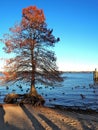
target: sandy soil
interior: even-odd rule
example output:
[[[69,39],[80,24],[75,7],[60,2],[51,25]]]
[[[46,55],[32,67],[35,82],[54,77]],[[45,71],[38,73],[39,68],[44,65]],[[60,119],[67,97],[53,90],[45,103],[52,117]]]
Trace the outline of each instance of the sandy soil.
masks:
[[[0,107],[0,130],[98,130],[98,113],[93,113],[89,114],[85,113],[81,113],[77,112],[58,109],[54,109],[45,107],[33,107],[30,105],[26,105],[21,107],[16,105],[4,105]]]

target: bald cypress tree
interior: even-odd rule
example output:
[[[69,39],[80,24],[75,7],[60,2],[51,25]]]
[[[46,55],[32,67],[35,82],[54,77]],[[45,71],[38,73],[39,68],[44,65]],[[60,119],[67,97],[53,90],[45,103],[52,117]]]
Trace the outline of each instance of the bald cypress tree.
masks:
[[[46,85],[52,86],[57,84],[63,80],[62,77],[61,77],[56,64],[56,58],[55,54],[52,50],[52,46],[53,48],[55,45],[55,43],[59,42],[60,39],[55,37],[52,33],[53,33],[53,30],[47,28],[47,25],[45,21],[45,17],[43,11],[35,6],[29,6],[31,7],[24,8],[22,12],[22,19],[20,23],[16,25],[12,28],[10,28],[10,33],[5,35],[3,41],[5,45],[4,49],[6,53],[12,53],[14,54],[13,58],[8,59],[5,68],[3,79],[6,83],[15,83],[19,81],[25,81],[30,83],[30,94],[37,96],[38,94],[35,88],[36,83],[40,83]]]

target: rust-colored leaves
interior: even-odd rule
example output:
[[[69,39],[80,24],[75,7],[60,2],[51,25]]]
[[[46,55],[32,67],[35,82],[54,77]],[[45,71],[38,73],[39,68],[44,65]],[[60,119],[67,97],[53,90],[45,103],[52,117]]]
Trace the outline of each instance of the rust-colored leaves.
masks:
[[[44,23],[45,19],[44,15],[43,10],[37,9],[37,7],[35,6],[31,6],[27,8],[24,8],[22,14],[23,16],[22,21],[22,25],[25,27],[29,26],[33,26],[34,27],[35,25],[35,28],[39,26],[39,25]]]

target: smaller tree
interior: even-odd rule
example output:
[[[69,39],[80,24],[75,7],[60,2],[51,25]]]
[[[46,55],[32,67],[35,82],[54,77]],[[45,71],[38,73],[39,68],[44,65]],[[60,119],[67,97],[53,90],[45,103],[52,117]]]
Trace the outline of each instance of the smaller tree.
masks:
[[[47,25],[45,22],[45,17],[43,11],[34,6],[31,6],[24,9],[23,10],[22,15],[22,19],[20,23],[21,24],[16,25],[12,28],[10,28],[10,30],[11,34],[6,35],[6,36],[3,40],[3,41],[5,45],[4,49],[6,53],[14,53],[14,56],[8,60],[7,61],[7,65],[6,63],[3,79],[6,83],[17,82],[21,80],[21,81],[25,81],[30,83],[30,94],[36,96],[38,96],[38,94],[35,88],[35,85],[38,83],[51,86],[56,85],[60,82],[64,80],[63,79],[60,75],[60,73],[58,70],[57,72],[56,59],[55,53],[51,50],[51,47],[54,47],[54,44],[60,40],[59,38],[55,38],[52,33],[54,31],[51,29],[47,29]]]

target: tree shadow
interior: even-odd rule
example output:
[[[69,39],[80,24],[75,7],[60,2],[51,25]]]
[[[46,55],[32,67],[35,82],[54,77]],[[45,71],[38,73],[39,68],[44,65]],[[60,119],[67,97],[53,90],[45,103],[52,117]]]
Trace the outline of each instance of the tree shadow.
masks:
[[[90,121],[86,120],[85,122],[85,120],[81,120],[79,119],[80,122],[83,129],[84,130],[96,130],[96,128],[94,124]]]
[[[45,130],[45,129],[39,122],[28,110],[25,106],[23,106],[21,107],[28,117],[31,121],[32,122],[32,126],[34,126],[35,130]]]
[[[4,121],[4,118],[5,112],[2,106],[0,106],[0,130],[23,130],[21,129],[20,129],[17,127],[10,124],[9,123]]]
[[[69,110],[67,114],[66,112],[67,117],[72,119],[76,121],[76,122],[80,124],[80,127],[84,130],[97,130],[96,127],[95,125],[94,127],[93,120],[92,119],[86,120],[89,119],[84,116],[86,116],[85,113],[81,113],[84,115],[79,116],[80,113],[76,112],[71,112],[71,114]],[[27,108],[24,106],[22,106],[22,108],[23,110],[31,121],[33,126],[35,129],[36,130],[45,130],[45,129],[40,123],[28,109],[29,108]],[[60,130],[60,128],[49,119],[44,115],[40,113],[38,115],[42,120],[46,122],[48,126],[49,126],[54,130]],[[66,122],[64,123],[65,129],[70,130],[70,129],[77,130],[79,129],[78,127],[70,124],[70,122],[68,123]],[[98,122],[96,121],[95,121],[96,123]]]
[[[87,114],[86,110],[84,113],[84,111],[78,112],[80,111],[74,112],[73,110],[73,116],[69,116],[68,114],[68,116],[75,119],[76,120],[81,124],[81,128],[84,130],[97,130],[96,125],[95,126],[94,121],[97,125],[98,124],[98,117],[97,120],[95,119],[92,118],[96,116],[97,117],[96,113],[97,115],[98,113],[95,112],[93,115],[91,113]],[[81,117],[77,115],[80,115],[81,114]],[[76,128],[77,130],[79,129],[77,128]],[[81,113],[81,112],[82,112],[83,113]],[[87,117],[88,116],[90,117]],[[97,127],[98,127],[98,126],[97,126]]]
[[[40,116],[52,129],[56,130],[60,130],[61,129],[57,127],[59,126],[57,126],[50,120],[43,115],[41,114],[39,114],[39,118]]]
[[[68,122],[65,122],[65,126],[67,130],[71,130],[69,129],[76,130],[80,130],[78,129],[87,130],[98,130],[98,112],[92,112],[94,111],[89,112],[85,111],[80,110],[82,111],[76,110],[67,110],[58,109],[58,111],[56,111],[59,115],[59,110],[61,111],[62,110],[62,112],[61,112],[63,116],[67,117],[68,118],[73,120],[74,121],[75,121],[80,124],[80,129],[75,123],[75,126],[74,126],[70,124],[72,122],[66,123]]]

